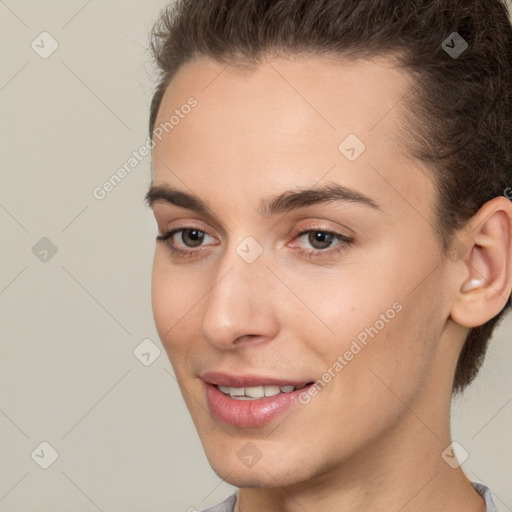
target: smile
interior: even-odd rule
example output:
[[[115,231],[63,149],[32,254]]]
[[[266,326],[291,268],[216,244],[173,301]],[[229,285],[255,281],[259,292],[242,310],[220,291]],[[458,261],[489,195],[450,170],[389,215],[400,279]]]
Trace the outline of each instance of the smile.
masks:
[[[220,391],[231,398],[237,400],[257,400],[266,397],[270,397],[278,395],[282,393],[289,393],[302,388],[307,384],[302,384],[297,386],[291,385],[278,386],[276,385],[251,386],[247,387],[238,387],[216,386]]]

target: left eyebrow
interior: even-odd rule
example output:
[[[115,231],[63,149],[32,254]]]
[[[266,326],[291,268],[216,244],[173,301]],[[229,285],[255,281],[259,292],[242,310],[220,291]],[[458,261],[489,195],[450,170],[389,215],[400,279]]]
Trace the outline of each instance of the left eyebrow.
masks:
[[[336,183],[330,182],[320,187],[306,188],[298,188],[286,191],[278,195],[263,199],[260,203],[258,213],[262,216],[266,217],[318,204],[337,202],[355,203],[367,206],[377,210],[382,210],[377,202],[371,198],[359,192]],[[197,196],[166,185],[151,186],[144,199],[150,208],[156,202],[161,201],[194,211],[212,218],[216,219],[215,215],[207,204]]]
[[[379,210],[381,209],[377,202],[371,198],[359,192],[334,182],[329,182],[321,187],[307,188],[298,188],[294,190],[286,191],[278,195],[261,201],[259,209],[260,216],[268,216],[278,214],[294,210],[313,205],[336,202],[345,202],[361,204]]]

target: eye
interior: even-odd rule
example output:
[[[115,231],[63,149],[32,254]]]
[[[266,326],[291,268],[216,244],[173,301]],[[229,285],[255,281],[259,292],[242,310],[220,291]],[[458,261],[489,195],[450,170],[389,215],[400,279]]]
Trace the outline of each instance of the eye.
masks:
[[[201,245],[205,237],[205,232],[195,229],[185,228],[187,229],[181,229],[178,231],[174,231],[173,235],[181,231],[181,235],[180,237],[182,242],[188,247],[197,247]]]
[[[196,248],[201,247],[205,237],[213,238],[205,232],[194,227],[186,227],[172,230],[162,235],[157,236],[156,240],[165,242],[173,255],[182,257],[189,256],[198,251],[193,249]],[[176,243],[175,238],[181,239],[182,245]]]
[[[315,249],[325,249],[329,247],[336,239],[336,234],[330,232],[322,231],[310,231],[305,233],[307,236],[307,242],[311,244]]]
[[[316,257],[331,257],[347,249],[353,242],[353,238],[347,236],[341,233],[325,230],[321,227],[316,229],[310,229],[299,232],[295,237],[299,239],[306,239],[307,243],[311,245],[314,249],[306,249],[302,247],[297,248],[297,253],[311,258]]]
[[[295,251],[302,256],[306,256],[310,258],[325,257],[331,257],[348,248],[353,241],[353,239],[341,233],[331,231],[321,228],[302,230],[295,235],[294,239],[304,239],[313,249],[309,249],[299,246]],[[192,257],[203,252],[202,246],[206,250],[207,245],[217,245],[218,243],[203,244],[209,238],[216,240],[204,231],[194,227],[182,227],[170,231],[162,235],[157,236],[157,241],[164,241],[168,247],[172,255],[176,257]]]

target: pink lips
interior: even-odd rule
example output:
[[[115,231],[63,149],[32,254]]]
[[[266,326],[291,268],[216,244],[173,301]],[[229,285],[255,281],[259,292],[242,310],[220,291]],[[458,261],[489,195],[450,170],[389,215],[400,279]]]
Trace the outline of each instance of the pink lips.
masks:
[[[248,428],[262,426],[270,422],[282,414],[297,402],[300,393],[307,391],[308,386],[288,393],[281,393],[277,395],[253,400],[240,400],[234,399],[220,391],[217,386],[236,387],[242,387],[272,385],[281,386],[289,385],[298,386],[312,381],[293,381],[257,376],[233,376],[218,372],[209,372],[202,375],[208,407],[215,418],[224,423],[235,426]]]

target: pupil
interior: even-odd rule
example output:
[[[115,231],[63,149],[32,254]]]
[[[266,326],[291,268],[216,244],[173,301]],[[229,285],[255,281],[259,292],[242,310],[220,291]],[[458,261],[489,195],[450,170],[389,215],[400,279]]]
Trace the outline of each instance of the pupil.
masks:
[[[185,244],[191,246],[198,246],[200,245],[203,238],[204,238],[204,234],[200,231],[196,229],[188,229],[183,231],[182,235],[182,239]],[[189,239],[190,240],[185,240],[186,237],[187,239],[187,234]]]
[[[333,235],[328,233],[322,232],[312,232],[309,236],[309,241],[311,245],[319,249],[328,247],[332,241]],[[318,242],[320,245],[320,247],[317,246]]]

